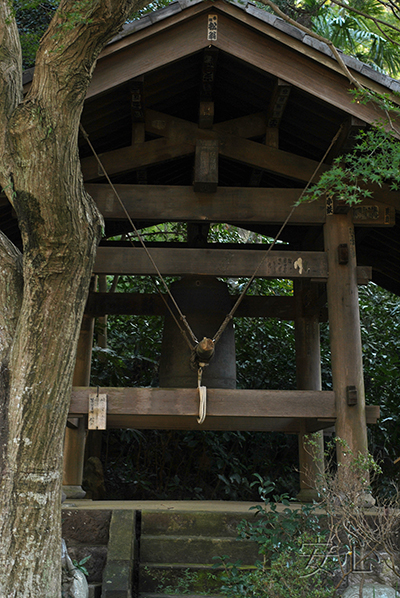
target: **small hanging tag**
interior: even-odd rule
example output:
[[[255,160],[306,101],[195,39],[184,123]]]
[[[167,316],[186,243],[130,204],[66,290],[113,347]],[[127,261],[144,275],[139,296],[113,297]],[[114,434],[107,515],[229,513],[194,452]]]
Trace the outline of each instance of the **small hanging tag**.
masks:
[[[218,19],[218,15],[210,15],[209,13],[208,18],[207,39],[209,41],[213,41],[217,40]]]
[[[106,430],[107,399],[107,394],[90,394],[89,397],[88,427],[89,430]]]

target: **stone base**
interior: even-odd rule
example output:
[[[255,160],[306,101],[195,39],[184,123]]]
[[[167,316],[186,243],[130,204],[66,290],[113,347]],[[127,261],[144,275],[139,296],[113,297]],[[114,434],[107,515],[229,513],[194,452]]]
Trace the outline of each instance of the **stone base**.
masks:
[[[300,491],[296,497],[296,498],[299,502],[310,503],[316,502],[320,502],[321,500],[316,490],[312,488],[304,488],[300,490]]]
[[[85,498],[86,494],[86,493],[82,488],[81,486],[69,485],[62,485],[62,490],[66,497],[66,499],[81,499]]]

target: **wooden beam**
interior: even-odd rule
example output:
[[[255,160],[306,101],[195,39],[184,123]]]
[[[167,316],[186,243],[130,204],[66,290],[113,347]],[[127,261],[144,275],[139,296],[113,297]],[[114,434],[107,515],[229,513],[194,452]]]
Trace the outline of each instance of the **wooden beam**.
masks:
[[[291,85],[280,79],[277,80],[267,111],[267,123],[265,144],[268,146],[278,148],[279,146],[279,127],[291,90]]]
[[[282,79],[318,98],[322,101],[369,123],[373,123],[381,117],[385,119],[384,113],[369,105],[354,102],[349,92],[349,82],[340,69],[336,72],[337,63],[335,59],[309,49],[302,42],[298,43],[294,38],[283,35],[273,27],[254,21],[254,28],[244,25],[239,20],[220,14],[218,24],[218,38],[213,45],[222,50],[258,68],[262,71]],[[388,89],[357,73],[357,76],[367,88],[379,90],[383,93],[387,93]],[[262,36],[254,29],[258,28],[268,31],[267,35]],[[281,44],[277,43],[272,37],[281,37]],[[310,60],[306,54],[313,54],[314,60]],[[220,9],[231,12],[230,8]],[[253,52],[256,46],[258,52]]]
[[[192,187],[182,186],[120,185],[115,186],[132,220],[159,221],[161,216],[163,221],[184,221],[246,223],[283,223],[301,194],[301,189],[219,187],[215,193],[195,193]],[[395,211],[393,207],[369,200],[366,200],[353,209],[353,219],[355,226],[395,226]],[[125,213],[109,184],[88,184],[84,187],[93,198],[104,217],[108,219],[126,219]],[[326,206],[324,200],[299,205],[290,218],[290,224],[313,225],[323,224],[326,219]]]
[[[342,128],[336,141],[331,149],[328,153],[326,159],[326,163],[332,164],[333,160],[340,155],[343,155],[352,151],[358,134],[367,126],[366,122],[350,115],[343,124]]]
[[[245,139],[238,140],[238,138],[231,136],[220,136],[220,154],[223,156],[239,162],[284,176],[290,179],[306,182],[310,180],[318,165],[316,161],[288,152],[273,147],[269,147],[259,143]],[[318,175],[316,179],[329,168],[327,165],[322,164],[318,171]]]
[[[177,143],[168,139],[162,138],[127,147],[99,154],[104,167],[109,175],[125,172],[153,164],[167,161],[182,156],[194,153],[196,145],[188,143]],[[81,160],[82,173],[86,181],[104,177],[103,173],[99,168],[97,161],[95,157],[88,157]]]
[[[199,128],[197,124],[159,111],[148,109],[146,112],[146,131],[150,133],[167,137],[182,141],[189,141],[194,143],[197,138],[206,139],[216,139],[221,135],[225,135],[243,138],[243,139],[257,137],[264,135],[266,126],[266,117],[264,113],[260,112],[222,122],[214,125],[212,131]]]
[[[127,185],[116,185],[117,190],[125,206],[133,220],[159,221],[161,215],[163,220],[170,221],[231,222],[250,222],[261,223],[267,221],[273,223],[283,223],[301,193],[301,189],[281,189],[277,188],[261,189],[230,187],[219,187],[216,193],[195,193],[192,187],[177,186]],[[111,219],[126,219],[125,214],[109,185],[101,184],[86,184],[85,188],[93,198],[104,217]],[[326,214],[325,202],[304,203],[295,210],[291,219],[291,224],[321,224],[325,222]]]
[[[200,275],[244,277],[252,275],[263,258],[263,252],[256,250],[202,249],[166,248],[151,248],[150,252],[162,274],[167,275],[177,275],[196,274]],[[271,251],[257,272],[257,277],[276,278],[295,278],[300,277],[326,280],[328,276],[326,255],[322,252],[307,252]],[[155,275],[154,269],[143,248],[109,247],[99,247],[93,271],[96,274],[112,274]]]
[[[216,74],[219,50],[212,46],[208,46],[203,52],[203,57],[201,73],[200,88],[200,101],[212,102],[214,93],[214,89]]]
[[[199,108],[199,123],[198,125],[200,129],[211,129],[213,125],[214,117],[214,102],[210,101],[201,101]]]
[[[215,417],[276,417],[280,418],[291,417],[336,419],[335,403],[334,391],[274,390],[224,389],[215,389],[209,388],[207,392],[208,396],[207,415]],[[198,399],[197,388],[123,388],[106,387],[98,389],[100,394],[108,394],[108,414],[154,415],[169,416],[191,416],[196,417],[198,413]],[[88,412],[88,402],[89,394],[98,391],[87,387],[74,387],[71,398],[69,417],[79,416]]]
[[[153,110],[146,110],[146,131],[173,139],[176,142],[195,144],[196,139],[214,139],[219,141],[219,150],[221,155],[232,159],[304,182],[308,182],[318,165],[316,161],[288,152],[271,147],[233,135],[222,133],[220,129],[207,130],[201,129],[194,123]],[[329,166],[321,165],[318,172],[320,176]],[[246,134],[246,138],[252,135]]]
[[[152,70],[159,68],[205,48],[210,45],[205,34],[207,26],[207,15],[202,7],[193,7],[192,14],[200,11],[199,19],[187,20],[187,15],[185,11],[171,20],[154,24],[148,30],[140,31],[124,41],[130,44],[126,46],[115,44],[105,48],[102,54],[102,59],[97,64],[94,78],[91,82],[86,97],[90,98]],[[143,37],[147,37],[150,32],[151,40],[147,43],[139,43]],[[180,21],[175,26],[173,31],[169,31],[169,25],[176,20]],[[132,49],[130,41],[137,42]],[[112,52],[120,46],[120,51]],[[157,36],[153,35],[157,30]],[[134,53],[134,60],[131,59]]]
[[[119,428],[133,427],[139,429],[191,429],[228,430],[265,430],[297,433],[305,422],[307,431],[311,432],[331,426],[336,417],[334,393],[330,391],[285,391],[208,389],[207,418],[202,426],[197,425],[198,407],[197,389],[133,388],[100,388],[99,393],[108,395],[107,426]],[[88,413],[88,396],[97,390],[88,388],[74,388],[71,397],[70,416],[82,417]],[[370,406],[372,419],[379,415],[379,407]]]
[[[95,317],[101,317],[105,315],[133,315],[164,316],[167,309],[163,300],[160,296],[154,293],[108,293],[90,292],[88,299],[85,312]],[[293,296],[249,296],[244,297],[234,317],[264,317],[277,318],[283,320],[295,320],[295,305]],[[235,303],[237,296],[231,296],[231,305]]]

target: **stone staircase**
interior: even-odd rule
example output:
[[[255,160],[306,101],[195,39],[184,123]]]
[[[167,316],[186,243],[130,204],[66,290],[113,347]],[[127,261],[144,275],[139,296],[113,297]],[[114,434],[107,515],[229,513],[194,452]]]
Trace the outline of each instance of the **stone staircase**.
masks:
[[[234,508],[227,503],[198,504],[194,502],[181,509],[178,502],[173,507],[161,504],[157,507],[147,508],[144,502],[137,508],[117,508],[98,510],[63,510],[63,533],[71,557],[78,562],[87,555],[92,555],[85,565],[89,572],[90,598],[165,598],[171,594],[188,598],[199,598],[206,595],[210,598],[215,598],[220,595],[220,569],[213,569],[214,557],[228,555],[233,562],[240,560],[244,566],[252,566],[258,557],[257,545],[246,540],[237,540],[237,524],[242,520],[255,518],[245,502]]]
[[[245,540],[237,540],[236,527],[240,520],[254,516],[248,513],[235,513],[204,511],[194,512],[174,511],[154,512],[142,511],[141,520],[139,578],[139,594],[141,598],[163,597],[170,592],[180,592],[186,596],[210,595],[218,595],[221,583],[219,578],[221,570],[211,568],[216,561],[213,557],[228,555],[233,562],[240,560],[243,565],[253,565],[258,556],[257,545]]]

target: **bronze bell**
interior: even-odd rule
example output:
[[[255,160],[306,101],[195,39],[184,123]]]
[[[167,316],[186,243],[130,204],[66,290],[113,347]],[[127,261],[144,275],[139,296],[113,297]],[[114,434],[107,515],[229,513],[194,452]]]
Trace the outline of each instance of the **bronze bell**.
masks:
[[[171,285],[171,292],[197,338],[200,342],[205,337],[212,339],[232,307],[227,285],[212,276],[187,276]],[[160,364],[159,383],[160,387],[193,388],[197,387],[197,368],[193,361],[190,349],[169,312],[165,317]],[[215,352],[208,365],[203,369],[202,384],[209,388],[236,388],[236,362],[233,324],[231,320],[215,347]]]

